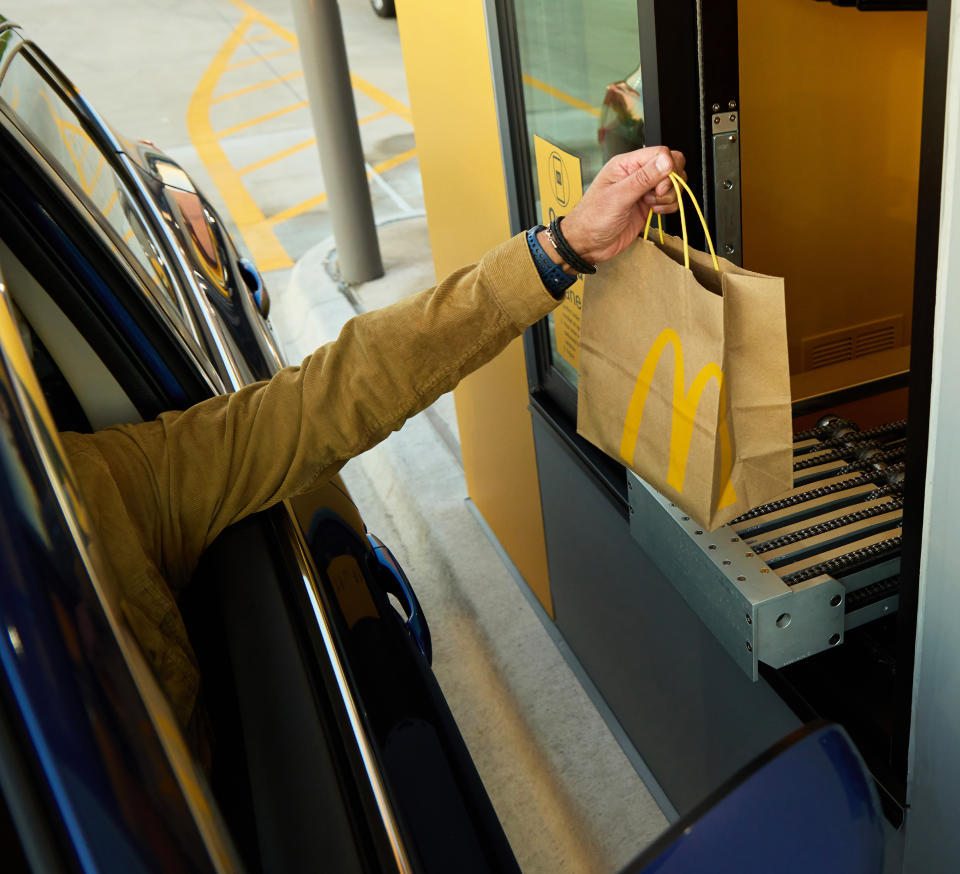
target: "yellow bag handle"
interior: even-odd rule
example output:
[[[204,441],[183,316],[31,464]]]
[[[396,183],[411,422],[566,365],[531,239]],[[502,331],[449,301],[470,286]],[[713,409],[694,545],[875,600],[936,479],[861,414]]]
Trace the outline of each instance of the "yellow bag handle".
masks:
[[[687,192],[701,222],[715,269],[719,272],[719,265],[707,224],[701,210],[693,193],[683,178],[675,172],[670,172],[670,178],[677,195],[681,224],[684,253],[684,266],[689,269],[689,249],[685,213],[681,188]],[[653,214],[654,214],[652,207],[648,213],[643,235],[643,239],[647,240]],[[664,241],[661,216],[658,212],[657,217],[661,245]]]

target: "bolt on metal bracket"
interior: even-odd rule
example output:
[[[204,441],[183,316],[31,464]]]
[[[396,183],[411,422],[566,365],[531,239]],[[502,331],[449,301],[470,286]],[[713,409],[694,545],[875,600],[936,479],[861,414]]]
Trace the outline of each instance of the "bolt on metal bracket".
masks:
[[[778,668],[841,644],[844,638],[846,585],[826,574],[790,587],[726,525],[710,534],[628,469],[631,535],[748,677],[757,682],[760,662]]]

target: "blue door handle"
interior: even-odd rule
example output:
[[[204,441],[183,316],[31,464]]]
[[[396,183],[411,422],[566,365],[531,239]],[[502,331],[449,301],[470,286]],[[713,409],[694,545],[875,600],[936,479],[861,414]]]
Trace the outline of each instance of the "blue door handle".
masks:
[[[432,644],[430,631],[421,607],[412,587],[404,572],[390,550],[375,535],[368,533],[367,538],[380,566],[385,572],[380,576],[383,588],[399,600],[406,616],[405,626],[428,663],[432,665]]]

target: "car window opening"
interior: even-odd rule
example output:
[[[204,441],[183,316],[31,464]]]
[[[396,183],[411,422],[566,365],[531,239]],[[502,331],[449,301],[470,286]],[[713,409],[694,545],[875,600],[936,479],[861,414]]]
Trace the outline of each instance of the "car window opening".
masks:
[[[88,432],[115,424],[142,421],[141,417],[130,399],[92,347],[47,292],[4,242],[0,239],[0,263],[4,284],[14,303],[18,322],[39,381],[58,428]]]

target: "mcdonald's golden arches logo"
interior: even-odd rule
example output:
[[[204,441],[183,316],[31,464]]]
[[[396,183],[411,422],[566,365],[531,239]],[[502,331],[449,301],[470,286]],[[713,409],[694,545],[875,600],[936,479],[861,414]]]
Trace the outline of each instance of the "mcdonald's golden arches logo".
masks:
[[[697,410],[704,391],[711,380],[716,379],[720,393],[717,432],[721,448],[721,477],[726,482],[716,509],[721,510],[735,502],[737,498],[731,479],[733,456],[729,430],[726,420],[726,403],[723,370],[713,361],[703,366],[693,379],[689,389],[685,389],[683,349],[679,335],[671,328],[661,332],[650,349],[639,372],[627,411],[619,454],[628,464],[632,464],[647,398],[656,369],[668,344],[672,347],[674,355],[674,373],[667,484],[682,494]]]

